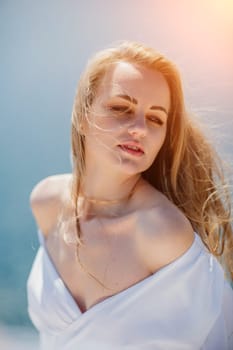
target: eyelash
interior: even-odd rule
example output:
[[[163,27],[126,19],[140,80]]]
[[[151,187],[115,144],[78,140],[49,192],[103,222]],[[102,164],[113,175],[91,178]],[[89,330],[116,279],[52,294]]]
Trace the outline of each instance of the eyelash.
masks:
[[[132,112],[133,111],[129,108],[125,106],[109,106],[108,109],[116,112],[124,112],[128,114],[131,114]]]
[[[162,120],[160,118],[153,116],[151,116],[150,119],[151,121],[158,124],[162,126],[164,124]]]
[[[116,105],[117,106],[109,106],[108,109],[115,112],[120,112],[130,114],[134,113],[133,112],[130,108],[124,106],[120,106]],[[160,124],[158,125],[163,125],[163,121],[159,118],[153,115],[152,116],[148,116],[149,120],[153,123]]]

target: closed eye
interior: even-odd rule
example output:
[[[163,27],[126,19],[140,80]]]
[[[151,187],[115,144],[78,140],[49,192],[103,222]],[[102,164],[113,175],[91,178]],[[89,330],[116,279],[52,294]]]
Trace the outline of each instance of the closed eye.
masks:
[[[163,125],[164,123],[159,117],[155,116],[151,115],[153,116],[148,116],[147,118],[152,122],[159,125]]]
[[[130,106],[121,104],[112,104],[107,106],[107,109],[116,113],[119,115],[123,115],[127,114],[128,115],[132,115],[134,112]],[[162,126],[164,123],[164,121],[159,117],[155,115],[150,115],[146,116],[148,120],[155,124],[156,125]]]
[[[130,107],[121,105],[111,105],[107,107],[109,108],[108,109],[113,111],[116,112],[131,114],[132,113],[132,109],[131,111]]]

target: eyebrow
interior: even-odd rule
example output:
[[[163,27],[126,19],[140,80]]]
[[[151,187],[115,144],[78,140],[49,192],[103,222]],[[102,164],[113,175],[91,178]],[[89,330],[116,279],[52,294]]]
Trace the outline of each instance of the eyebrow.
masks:
[[[118,97],[119,97],[128,101],[134,104],[137,104],[138,102],[135,98],[128,96],[130,95],[123,94],[119,94],[115,96]],[[149,108],[152,110],[160,110],[166,113],[167,116],[168,114],[167,110],[164,107],[160,106],[154,105]]]

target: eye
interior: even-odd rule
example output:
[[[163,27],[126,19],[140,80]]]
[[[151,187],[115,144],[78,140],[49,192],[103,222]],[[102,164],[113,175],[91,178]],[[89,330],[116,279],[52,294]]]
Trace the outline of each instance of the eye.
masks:
[[[108,109],[115,112],[122,113],[122,114],[124,113],[131,114],[133,112],[130,108],[129,106],[119,105],[112,105],[108,106]]]
[[[164,123],[159,117],[152,115],[150,117],[150,114],[147,118],[152,122],[159,125],[163,125]]]

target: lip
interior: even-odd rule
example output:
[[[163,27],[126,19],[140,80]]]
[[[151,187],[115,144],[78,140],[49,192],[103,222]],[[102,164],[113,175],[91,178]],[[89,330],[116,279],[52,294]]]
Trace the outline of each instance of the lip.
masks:
[[[140,144],[140,143],[133,141],[127,141],[129,142],[124,142],[118,145],[119,148],[123,151],[136,156],[141,156],[145,153],[143,148]],[[127,147],[133,147],[131,146],[139,148],[137,149],[139,150],[134,150]]]

